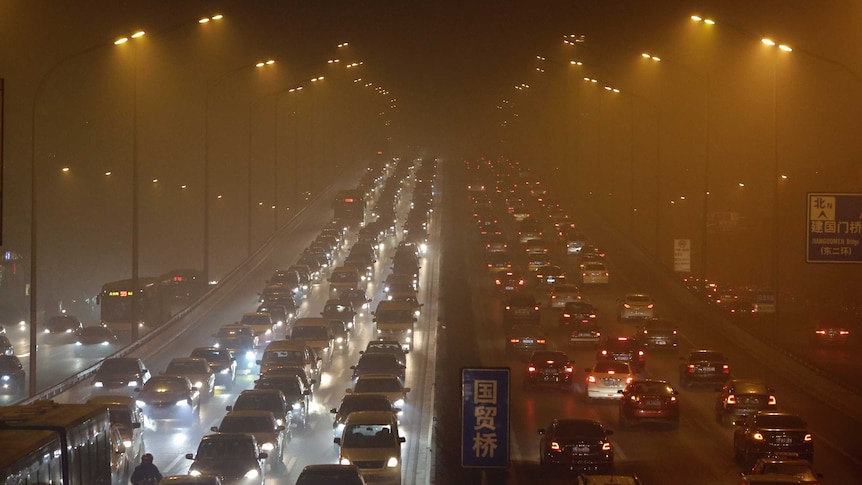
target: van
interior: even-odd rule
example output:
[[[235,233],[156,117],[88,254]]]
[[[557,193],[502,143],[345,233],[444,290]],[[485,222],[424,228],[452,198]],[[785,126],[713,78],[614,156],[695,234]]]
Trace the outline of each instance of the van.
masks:
[[[111,424],[119,429],[128,458],[133,465],[140,462],[142,456],[145,452],[144,433],[144,417],[143,413],[136,403],[135,399],[129,396],[113,395],[102,395],[92,397],[88,400],[88,404],[100,404],[107,408]]]
[[[337,294],[344,291],[358,289],[362,281],[360,273],[356,267],[350,266],[341,266],[334,269],[333,270],[328,279],[330,286],[330,294]]]
[[[390,411],[356,411],[349,414],[341,436],[334,438],[334,442],[340,446],[339,463],[357,464],[360,468],[360,473],[367,482],[394,484],[401,485],[401,444],[405,442],[405,438],[400,436],[398,429],[398,422],[394,413]]]
[[[302,340],[278,340],[270,343],[265,348],[261,359],[256,362],[260,365],[261,376],[265,374],[269,371],[282,367],[299,367],[304,369],[308,380],[315,379],[319,382],[320,376],[320,361],[322,360],[312,348],[308,346],[306,342]]]
[[[322,317],[304,317],[296,320],[289,333],[289,339],[296,341],[303,341],[317,353],[320,357],[331,357],[334,344],[334,337],[331,331],[329,323],[331,319]]]

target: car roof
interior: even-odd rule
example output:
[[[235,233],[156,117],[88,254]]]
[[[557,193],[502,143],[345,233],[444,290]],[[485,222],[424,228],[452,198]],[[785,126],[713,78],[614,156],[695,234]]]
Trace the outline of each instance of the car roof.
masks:
[[[394,414],[390,411],[356,411],[347,416],[346,425],[357,424],[384,424],[397,425],[397,420]]]

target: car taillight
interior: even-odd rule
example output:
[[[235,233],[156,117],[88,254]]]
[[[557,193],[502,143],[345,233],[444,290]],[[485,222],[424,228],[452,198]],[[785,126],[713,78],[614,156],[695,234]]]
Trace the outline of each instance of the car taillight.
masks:
[[[607,356],[607,352],[606,350],[602,350],[601,353],[602,356]]]
[[[518,283],[519,285],[523,286],[525,283],[524,279],[520,279]]]
[[[506,307],[505,305],[505,310],[508,310],[506,311],[510,310],[510,306],[508,304]]]
[[[536,371],[536,367],[532,365],[529,365],[527,371],[528,369],[528,372],[532,373]]]
[[[497,285],[501,285],[501,280],[497,279],[495,279],[495,284]]]
[[[824,330],[816,330],[815,333],[821,335],[826,335],[826,331]]]
[[[646,329],[644,329],[643,332],[644,335],[648,334],[648,330]]]
[[[573,367],[568,365],[564,367],[564,371],[567,373],[573,373]]]
[[[614,375],[615,373],[615,371],[613,370],[609,370],[606,372],[610,375]]]
[[[561,451],[561,447],[559,443],[555,441],[552,441],[550,444],[550,449],[554,451]]]
[[[752,439],[757,440],[755,441],[760,441],[764,440],[764,436],[759,432],[754,432],[752,435]]]
[[[672,402],[676,402],[677,399],[676,396],[670,396],[670,401]]]
[[[648,305],[647,308],[650,309],[654,308],[654,303],[653,305],[652,303]]]
[[[546,339],[542,338],[538,339],[537,338],[537,343],[540,344],[544,344],[546,343]]]
[[[632,382],[633,378],[631,377],[627,377],[626,382],[626,384],[630,384]]]
[[[596,381],[596,380],[595,376],[591,375],[590,374],[587,378],[587,382],[590,383],[595,383]]]
[[[849,335],[849,331],[847,330],[840,330],[839,333],[841,335]]]
[[[722,372],[728,374],[729,374],[729,365],[725,364],[722,367]]]
[[[677,335],[677,330],[673,330],[672,334],[675,335]]]
[[[564,313],[561,315],[565,318],[570,318],[572,314]]]
[[[512,343],[518,343],[520,340],[517,338],[511,338],[510,341]]]
[[[492,267],[492,263],[488,263],[487,265],[490,269]]]
[[[695,365],[691,364],[690,363],[687,367],[687,372],[690,373],[694,373],[695,371]]]
[[[812,435],[807,433],[806,433],[803,438],[803,441],[806,442],[811,442],[812,440]]]
[[[768,405],[771,406],[776,406],[777,404],[777,400],[774,395],[770,395],[768,398]]]
[[[625,303],[623,304],[624,308],[629,309],[631,308],[631,305],[627,303]]]
[[[736,399],[734,395],[728,395],[725,401],[727,405],[735,405],[736,403]]]
[[[603,442],[602,445],[602,451],[607,452],[611,451],[612,449],[611,443],[609,442]]]
[[[598,317],[597,316],[596,314],[590,314],[589,317],[590,319],[594,319]],[[579,297],[580,299],[580,296]]]
[[[539,306],[535,306],[534,309],[535,311],[539,311]]]

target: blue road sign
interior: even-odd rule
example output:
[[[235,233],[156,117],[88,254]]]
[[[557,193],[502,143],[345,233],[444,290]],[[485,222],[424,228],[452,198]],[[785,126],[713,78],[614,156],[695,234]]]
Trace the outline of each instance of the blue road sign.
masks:
[[[510,389],[510,368],[463,368],[462,373],[462,439],[461,466],[469,468],[505,468],[509,467],[510,421],[509,411]]]
[[[862,194],[826,193],[808,193],[808,217],[806,263],[862,263]]]

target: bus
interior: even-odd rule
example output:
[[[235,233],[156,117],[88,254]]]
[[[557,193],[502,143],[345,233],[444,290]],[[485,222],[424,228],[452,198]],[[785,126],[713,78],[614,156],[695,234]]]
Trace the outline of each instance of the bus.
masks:
[[[344,190],[337,193],[333,203],[334,217],[349,224],[363,226],[365,221],[365,213],[366,203],[365,194],[360,190]]]
[[[0,407],[0,484],[6,485],[41,484],[51,483],[69,485],[112,485],[111,452],[111,427],[107,407],[96,404],[60,404],[53,401],[37,401],[32,404]]]
[[[206,292],[208,285],[201,271],[188,269],[174,270],[157,277],[139,277],[137,288],[137,309],[138,325],[154,328],[163,324],[175,315],[199,299]],[[103,284],[97,302],[100,306],[100,317],[101,323],[110,327],[114,330],[121,330],[132,325],[132,301],[134,293],[134,283],[132,279],[126,279]]]

